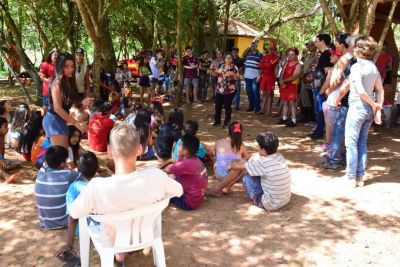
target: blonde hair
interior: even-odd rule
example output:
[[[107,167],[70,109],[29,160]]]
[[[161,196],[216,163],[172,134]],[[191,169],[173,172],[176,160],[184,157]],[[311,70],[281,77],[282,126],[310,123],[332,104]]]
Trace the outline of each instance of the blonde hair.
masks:
[[[354,51],[355,56],[363,59],[367,59],[372,60],[374,57],[375,52],[377,47],[377,43],[372,37],[368,36],[362,36],[357,39],[357,40],[355,44]]]
[[[140,138],[134,126],[123,123],[118,123],[111,131],[109,137],[109,144],[111,148],[113,155],[117,157],[132,157],[132,156],[136,157],[137,150],[139,145]]]

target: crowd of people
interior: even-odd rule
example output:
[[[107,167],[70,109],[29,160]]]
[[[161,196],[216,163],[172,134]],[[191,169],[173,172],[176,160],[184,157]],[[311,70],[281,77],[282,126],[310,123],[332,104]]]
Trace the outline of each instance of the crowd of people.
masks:
[[[222,127],[227,129],[227,136],[211,146],[202,143],[197,135],[199,124],[190,118],[186,119],[182,109],[173,108],[166,115],[161,101],[156,97],[160,90],[168,91],[173,85],[174,63],[164,59],[161,50],[152,55],[142,57],[139,64],[139,99],[134,99],[130,85],[134,77],[126,65],[118,66],[114,80],[107,74],[102,63],[100,97],[91,102],[91,67],[83,62],[84,50],[78,47],[74,56],[65,52],[52,52],[39,70],[43,81],[43,110],[33,112],[28,105],[22,104],[13,112],[9,101],[0,101],[0,175],[7,182],[15,182],[19,174],[9,175],[9,171],[20,166],[21,162],[5,159],[5,145],[17,150],[26,161],[31,161],[38,170],[35,186],[35,194],[40,226],[46,229],[68,228],[67,244],[56,254],[61,260],[78,262],[79,258],[72,251],[78,218],[90,214],[110,213],[132,209],[156,202],[166,197],[171,197],[171,203],[184,210],[194,210],[200,207],[205,196],[216,197],[229,193],[235,183],[242,180],[245,192],[256,206],[269,211],[279,210],[290,202],[290,171],[282,154],[278,153],[279,137],[270,131],[257,134],[258,153],[250,156],[243,141],[244,128],[240,121],[231,121],[232,103],[236,111],[241,108],[240,91],[243,77],[248,100],[247,112],[254,112],[255,116],[273,116],[275,88],[279,89],[278,111],[275,116],[280,116],[278,123],[294,128],[299,122],[317,122],[310,137],[316,139],[326,138],[322,147],[326,161],[320,164],[323,169],[338,170],[342,164],[347,166],[345,181],[353,187],[362,186],[367,162],[367,140],[369,128],[373,122],[380,124],[384,93],[383,88],[384,73],[389,69],[387,57],[381,60],[387,63],[377,67],[372,59],[378,44],[370,37],[341,33],[332,41],[328,34],[318,34],[313,41],[307,43],[303,58],[299,59],[299,50],[293,47],[278,55],[276,45],[271,43],[265,55],[257,51],[257,43],[252,43],[242,59],[237,48],[225,54],[217,50],[215,59],[211,59],[207,50],[199,57],[195,56],[190,46],[186,47],[182,62],[185,92],[187,104],[215,99],[214,127],[222,124],[222,108],[226,110]],[[115,174],[107,178],[94,178],[100,169],[99,161],[93,152],[108,152],[107,167]],[[207,163],[211,163],[218,183],[212,187],[208,187]],[[154,166],[136,171],[136,161],[154,161]],[[111,243],[114,237],[113,229],[101,224]],[[91,151],[84,151],[79,143],[86,137]],[[126,253],[116,254],[116,261],[123,263]],[[144,101],[146,90],[149,97]],[[159,83],[163,74],[163,83]]]

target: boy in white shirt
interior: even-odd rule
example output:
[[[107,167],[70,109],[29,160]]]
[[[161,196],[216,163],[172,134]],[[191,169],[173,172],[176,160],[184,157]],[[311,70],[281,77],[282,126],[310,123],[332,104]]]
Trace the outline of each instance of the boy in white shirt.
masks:
[[[141,147],[138,142],[140,138],[137,132],[130,126],[122,123],[115,126],[110,132],[108,149],[107,149],[109,156],[113,159],[115,167],[115,175],[107,178],[93,178],[75,201],[71,205],[69,211],[71,217],[76,219],[91,214],[106,214],[130,210],[144,206],[161,200],[166,197],[180,197],[183,193],[182,186],[174,180],[168,177],[166,173],[156,168],[148,168],[138,171],[136,169],[136,157],[141,154]],[[114,228],[101,225],[103,234],[107,237],[110,243],[113,243],[115,236]],[[123,263],[127,253],[120,253],[115,255],[117,262]]]

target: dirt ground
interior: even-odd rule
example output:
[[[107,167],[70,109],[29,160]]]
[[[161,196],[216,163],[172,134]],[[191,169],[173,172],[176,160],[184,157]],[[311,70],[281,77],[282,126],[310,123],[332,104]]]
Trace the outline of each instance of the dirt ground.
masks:
[[[219,198],[206,199],[198,210],[189,212],[171,206],[163,212],[163,242],[168,266],[400,266],[400,166],[400,129],[375,128],[369,135],[369,161],[366,187],[346,190],[341,184],[339,179],[345,171],[335,173],[319,169],[315,166],[322,160],[314,149],[321,142],[305,139],[306,134],[312,129],[303,125],[293,128],[275,125],[278,119],[246,113],[244,104],[241,111],[235,111],[232,118],[244,124],[244,140],[251,153],[256,151],[255,135],[259,132],[267,130],[277,133],[280,139],[280,151],[286,158],[291,169],[292,179],[292,197],[289,205],[277,212],[269,213],[252,205],[239,184],[234,185],[233,194]],[[31,164],[24,162],[21,180],[12,185],[0,184],[0,266],[63,266],[53,255],[63,244],[66,230],[46,231],[40,228],[35,206],[34,191],[35,171]],[[226,133],[223,128],[212,128],[213,103],[184,107],[186,118],[196,119],[200,125],[199,138],[209,146],[217,139],[225,137]],[[127,266],[152,266],[152,254],[138,252],[128,258]],[[97,251],[92,251],[91,266],[99,266]],[[10,158],[23,158],[8,149],[6,155]],[[79,242],[75,242],[75,249],[79,251]],[[98,154],[103,161],[107,155]],[[209,184],[214,184],[215,180],[211,178]]]

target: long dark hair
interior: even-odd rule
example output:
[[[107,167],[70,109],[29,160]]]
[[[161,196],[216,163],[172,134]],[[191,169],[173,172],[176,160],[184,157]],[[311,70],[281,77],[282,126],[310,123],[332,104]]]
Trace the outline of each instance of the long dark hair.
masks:
[[[239,151],[242,145],[242,141],[243,127],[239,122],[233,122],[229,124],[228,129],[228,134],[231,140],[231,148],[236,151]]]
[[[47,63],[51,64],[52,62],[52,58],[51,60],[53,53],[59,53],[57,52],[59,51],[55,50],[51,52],[50,53],[47,58],[46,61]]]
[[[50,97],[48,98],[49,104],[53,105],[52,95],[51,91],[53,85],[56,81],[60,81],[60,86],[62,98],[63,107],[66,106],[70,107],[78,98],[78,91],[75,76],[75,72],[73,72],[73,76],[69,78],[64,76],[63,71],[67,60],[73,61],[75,66],[75,61],[74,57],[70,54],[66,52],[63,52],[58,55],[56,62],[55,78],[52,82],[50,87],[49,94]]]
[[[135,121],[134,119],[134,124],[139,135],[140,139],[140,143],[142,146],[143,150],[145,149],[147,145],[147,141],[151,133],[150,122],[151,124],[151,112],[146,109],[140,109],[136,114]]]
[[[177,131],[181,131],[183,128],[184,119],[184,115],[182,110],[177,108],[175,108],[171,110],[169,114],[168,123],[171,124],[172,128]]]
[[[24,128],[25,124],[27,121],[29,117],[29,106],[26,104],[23,104],[19,105],[14,114],[14,115],[10,129],[12,132],[16,132],[21,133]]]
[[[74,162],[77,162],[79,158],[79,153],[81,137],[81,132],[73,125],[69,125],[68,128],[69,132],[68,141],[69,145],[72,149],[73,154],[73,158]],[[73,145],[70,141],[71,137],[73,136],[75,132],[79,132],[79,140],[77,144]]]
[[[35,111],[37,112],[34,112],[29,121],[24,128],[21,133],[20,137],[20,141],[18,149],[19,152],[28,153],[30,153],[32,149],[33,144],[41,134],[42,132],[42,120],[43,118],[40,111]]]

